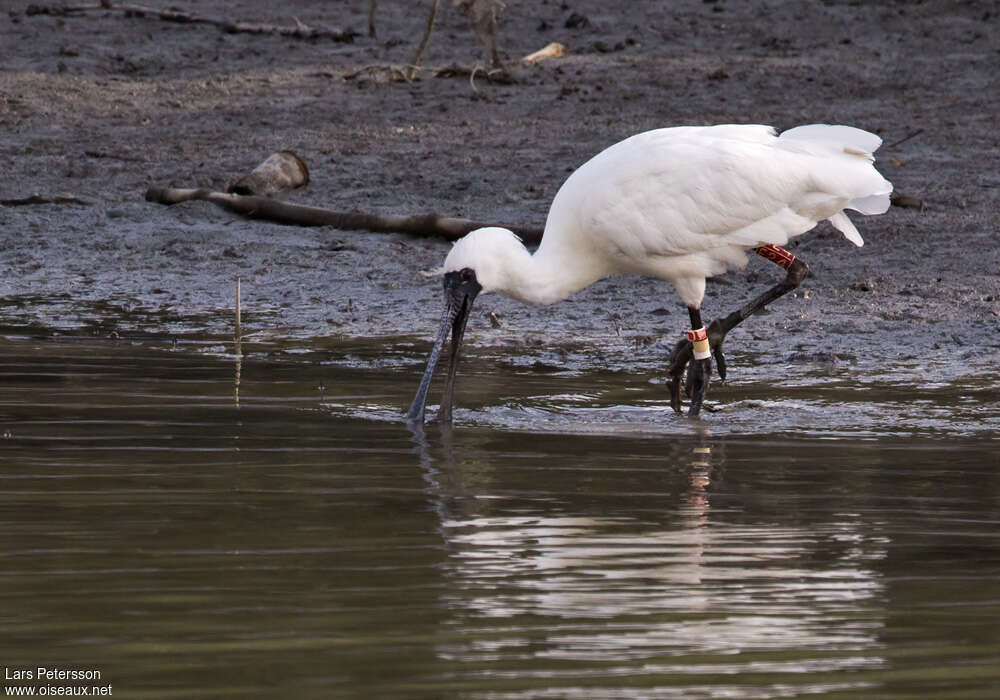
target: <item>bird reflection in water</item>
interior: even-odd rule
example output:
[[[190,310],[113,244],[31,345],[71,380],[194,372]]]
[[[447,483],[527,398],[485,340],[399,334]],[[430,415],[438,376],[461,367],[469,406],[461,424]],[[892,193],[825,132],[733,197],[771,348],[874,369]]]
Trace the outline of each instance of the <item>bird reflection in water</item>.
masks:
[[[665,448],[662,463],[637,465],[635,474],[566,463],[559,457],[529,469],[501,470],[490,443],[485,449],[444,428],[433,455],[425,438],[416,439],[448,556],[444,563],[449,584],[441,602],[454,612],[451,621],[472,631],[503,618],[503,636],[488,650],[453,635],[437,649],[443,659],[480,662],[506,653],[553,659],[624,663],[631,659],[665,664],[661,672],[675,672],[663,658],[702,654],[849,649],[872,645],[883,623],[874,614],[848,620],[842,614],[845,599],[855,606],[879,597],[884,586],[876,572],[865,564],[882,545],[865,534],[857,520],[835,521],[819,527],[763,521],[745,515],[725,491],[725,443],[707,436]],[[836,554],[837,560],[816,566],[816,551],[825,540],[855,538],[864,552]],[[822,659],[831,670],[866,668],[883,663],[877,658],[843,654]],[[729,664],[745,672],[771,662],[743,655]],[[662,470],[662,477],[648,477],[652,466]]]

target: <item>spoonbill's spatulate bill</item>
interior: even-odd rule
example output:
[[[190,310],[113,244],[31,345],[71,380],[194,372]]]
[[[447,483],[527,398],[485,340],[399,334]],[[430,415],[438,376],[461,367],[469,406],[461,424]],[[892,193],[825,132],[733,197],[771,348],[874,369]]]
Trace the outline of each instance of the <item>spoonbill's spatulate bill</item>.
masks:
[[[669,357],[671,405],[681,412],[681,377],[688,372],[689,415],[698,415],[709,383],[714,355],[721,379],[726,377],[722,344],[727,332],[771,302],[797,287],[809,273],[807,265],[780,246],[826,219],[857,247],[864,243],[844,209],[877,215],[889,209],[892,186],[873,167],[873,154],[882,142],[878,136],[850,126],[816,124],[797,127],[780,133],[764,125],[730,125],[666,128],[640,133],[607,148],[576,170],[556,193],[547,218],[543,238],[536,252],[532,255],[512,232],[501,228],[479,228],[455,243],[443,265],[445,313],[420,385],[406,418],[412,423],[423,422],[428,391],[438,358],[449,332],[452,338],[447,378],[437,418],[446,423],[451,421],[454,384],[463,334],[473,302],[479,293],[498,292],[531,304],[551,304],[613,274],[655,275],[672,283],[688,310],[691,327]],[[700,312],[707,277],[747,264],[747,250],[753,250],[788,271],[782,281],[736,311],[704,327]]]

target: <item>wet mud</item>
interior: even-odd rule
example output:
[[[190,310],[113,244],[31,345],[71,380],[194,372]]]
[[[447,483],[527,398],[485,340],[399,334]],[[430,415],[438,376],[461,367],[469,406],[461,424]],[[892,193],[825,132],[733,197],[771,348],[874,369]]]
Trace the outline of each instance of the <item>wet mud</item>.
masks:
[[[0,324],[7,333],[148,339],[223,338],[231,331],[235,281],[242,278],[244,332],[309,348],[308,339],[414,338],[417,357],[436,327],[441,289],[419,273],[440,263],[450,244],[395,235],[286,227],[239,219],[204,202],[163,207],[142,199],[149,184],[225,189],[276,150],[291,149],[309,164],[310,183],[290,196],[291,201],[337,209],[398,213],[420,212],[541,224],[552,196],[570,171],[602,148],[637,131],[668,125],[755,121],[783,128],[810,122],[848,123],[876,132],[885,139],[877,164],[899,191],[923,200],[923,209],[894,207],[883,217],[854,217],[868,244],[857,250],[825,223],[791,246],[815,272],[803,287],[730,335],[733,377],[774,369],[799,378],[835,362],[840,368],[926,364],[954,377],[995,362],[1000,348],[1000,259],[995,218],[998,197],[997,70],[1000,48],[997,7],[989,2],[628,2],[507,3],[499,44],[508,62],[556,40],[568,46],[568,56],[513,69],[514,83],[420,74],[410,82],[387,82],[365,67],[408,62],[425,21],[409,2],[379,2],[376,40],[366,37],[368,3],[199,3],[202,14],[285,24],[294,16],[310,26],[349,28],[360,33],[351,43],[225,33],[212,26],[178,24],[108,11],[65,17],[27,15],[28,2],[14,0],[0,20],[0,115],[5,161],[0,177],[1,199],[70,194],[92,203],[0,206]],[[525,366],[581,371],[660,365],[687,320],[670,286],[655,279],[613,277],[551,308],[530,308],[494,295],[479,299],[466,339],[474,351]],[[461,15],[446,2],[425,60],[429,66],[485,64],[488,59]],[[777,268],[756,260],[708,286],[706,318],[727,312],[777,279]]]

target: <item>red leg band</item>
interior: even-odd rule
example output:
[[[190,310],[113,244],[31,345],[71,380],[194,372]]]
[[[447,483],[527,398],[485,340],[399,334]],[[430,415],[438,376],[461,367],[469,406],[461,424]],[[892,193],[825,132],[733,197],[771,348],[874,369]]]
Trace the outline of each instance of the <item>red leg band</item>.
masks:
[[[693,343],[700,340],[707,340],[707,330],[703,327],[696,330],[687,330],[687,336],[688,340]]]
[[[795,260],[795,256],[788,251],[778,246],[771,244],[766,244],[755,249],[756,253],[779,266],[785,269],[789,269]]]

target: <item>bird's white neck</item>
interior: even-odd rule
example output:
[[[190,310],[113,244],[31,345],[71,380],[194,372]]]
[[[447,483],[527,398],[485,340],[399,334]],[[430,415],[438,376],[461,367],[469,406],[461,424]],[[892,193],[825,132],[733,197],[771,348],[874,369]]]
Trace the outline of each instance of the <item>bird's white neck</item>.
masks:
[[[441,269],[446,272],[467,269],[473,270],[484,292],[498,292],[530,304],[547,305],[563,299],[617,270],[608,269],[609,262],[606,256],[595,255],[582,243],[571,236],[550,235],[548,227],[538,250],[532,255],[517,236],[507,229],[496,227],[486,227],[471,232],[454,244]]]
[[[503,262],[503,282],[493,290],[532,305],[548,305],[566,298],[609,274],[607,270],[599,269],[593,264],[593,260],[566,250],[557,250],[555,246],[549,245],[544,241],[533,255],[519,242],[515,249],[512,245]]]

